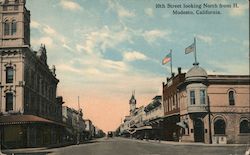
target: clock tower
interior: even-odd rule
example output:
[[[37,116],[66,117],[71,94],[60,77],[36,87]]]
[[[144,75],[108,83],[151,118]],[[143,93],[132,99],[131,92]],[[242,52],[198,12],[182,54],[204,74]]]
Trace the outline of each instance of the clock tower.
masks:
[[[17,47],[30,46],[30,11],[26,9],[25,5],[26,1],[24,0],[0,0],[0,47]]]
[[[135,91],[133,91],[132,94],[130,101],[129,99],[130,111],[130,115],[134,115],[133,114],[136,108],[136,102],[135,95]]]

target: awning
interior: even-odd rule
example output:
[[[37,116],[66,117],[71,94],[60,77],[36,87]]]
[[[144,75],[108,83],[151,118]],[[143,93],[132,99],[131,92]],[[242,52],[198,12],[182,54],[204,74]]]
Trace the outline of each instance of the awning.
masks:
[[[145,126],[137,128],[136,127],[136,131],[149,129],[152,129],[152,126]]]
[[[33,115],[10,115],[6,116],[0,116],[0,125],[18,124],[22,124],[35,123],[45,123],[58,125],[62,126],[66,126],[64,124],[50,120],[40,117]]]
[[[183,128],[187,128],[187,124],[183,121],[179,122],[175,124]]]

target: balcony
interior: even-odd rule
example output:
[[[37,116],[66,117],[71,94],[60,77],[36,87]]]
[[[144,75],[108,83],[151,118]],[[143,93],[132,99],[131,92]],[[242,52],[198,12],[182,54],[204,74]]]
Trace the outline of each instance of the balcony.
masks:
[[[187,108],[188,113],[194,113],[207,112],[208,110],[207,105],[189,105]]]

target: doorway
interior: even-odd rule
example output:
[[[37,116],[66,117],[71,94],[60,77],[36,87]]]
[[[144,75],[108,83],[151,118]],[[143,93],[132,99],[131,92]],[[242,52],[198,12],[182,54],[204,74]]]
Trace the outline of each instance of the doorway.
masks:
[[[204,124],[202,120],[200,119],[195,119],[194,122],[194,141],[197,142],[204,142]]]

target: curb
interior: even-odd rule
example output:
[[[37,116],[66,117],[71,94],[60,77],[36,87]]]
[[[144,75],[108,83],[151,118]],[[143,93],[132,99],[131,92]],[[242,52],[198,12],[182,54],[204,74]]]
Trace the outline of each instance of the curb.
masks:
[[[142,139],[144,140],[132,139],[128,138],[116,137],[119,138],[129,140],[140,142],[156,143],[161,144],[176,145],[181,145],[196,146],[202,146],[217,147],[246,147],[250,145],[248,144],[212,144],[198,143],[194,143],[196,142],[192,143],[179,142],[167,141],[160,141],[152,140],[148,140]]]

